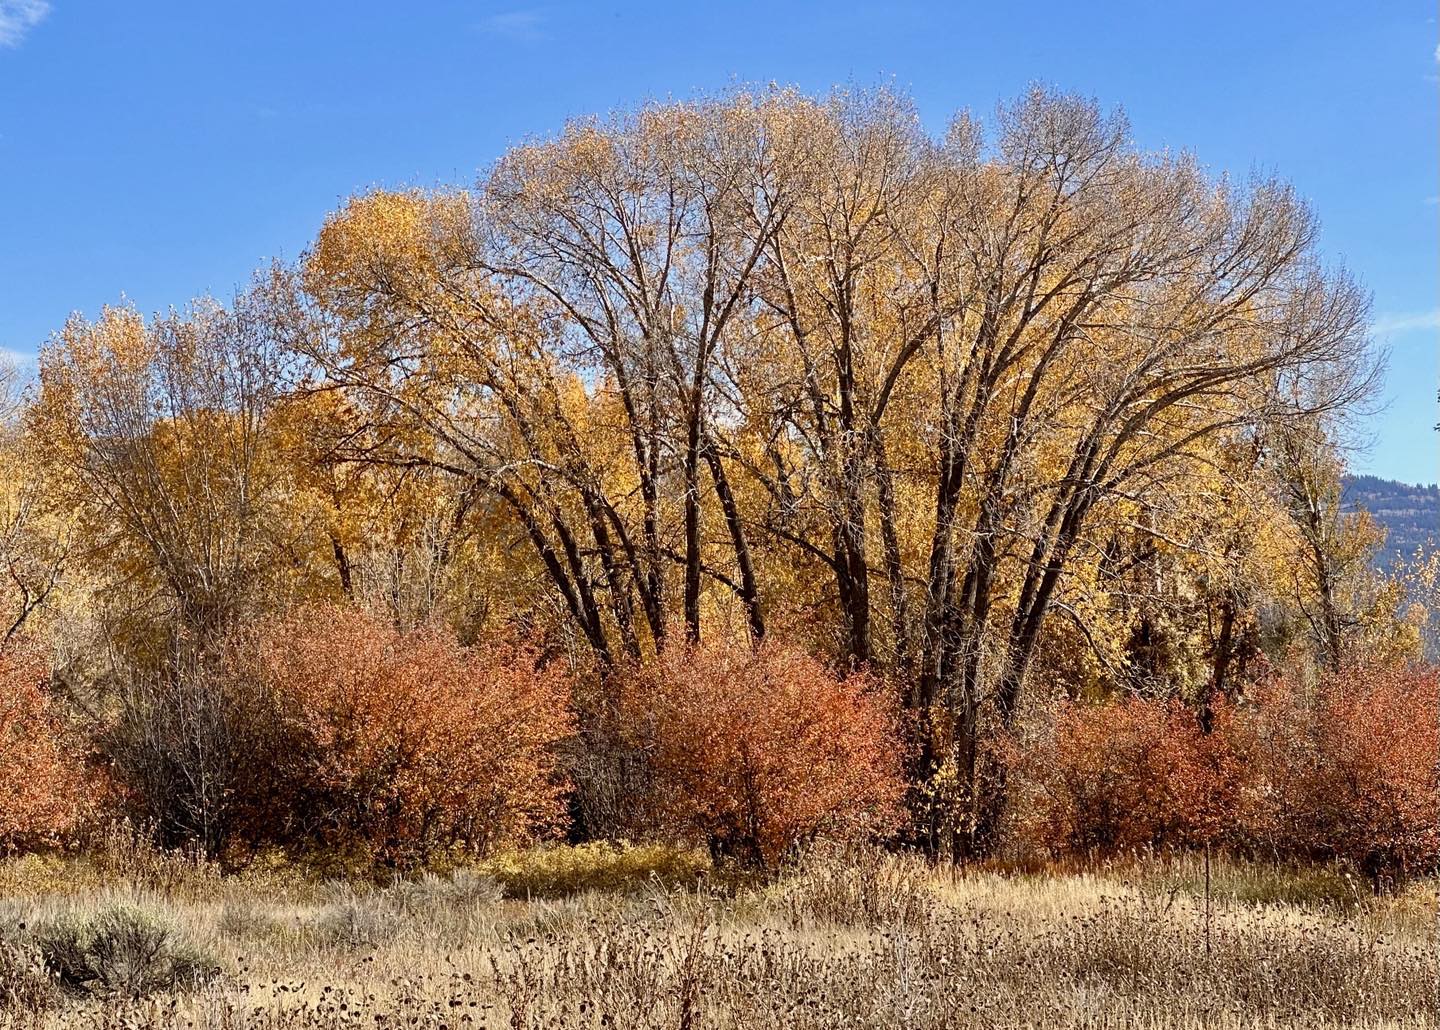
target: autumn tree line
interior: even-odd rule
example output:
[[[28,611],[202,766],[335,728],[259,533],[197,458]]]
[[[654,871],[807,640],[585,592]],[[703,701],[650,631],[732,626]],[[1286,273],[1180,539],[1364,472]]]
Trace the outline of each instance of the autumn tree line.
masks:
[[[1284,181],[1216,178],[1192,156],[1138,149],[1122,116],[1044,89],[928,136],[907,97],[883,91],[812,96],[777,89],[646,107],[512,148],[472,187],[367,191],[333,212],[300,260],[263,269],[235,298],[148,317],[125,305],[68,321],[41,351],[38,380],[10,396],[5,445],[5,645],[0,666],[0,837],[10,848],[66,845],[113,818],[234,862],[273,848],[402,864],[556,836],[671,839],[767,869],[814,837],[861,833],[959,860],[1025,850],[1080,855],[1204,845],[1289,857],[1349,859],[1377,876],[1436,867],[1437,817],[1433,557],[1386,576],[1371,569],[1379,531],[1339,496],[1347,435],[1377,381],[1366,292],[1319,252],[1317,218]]]

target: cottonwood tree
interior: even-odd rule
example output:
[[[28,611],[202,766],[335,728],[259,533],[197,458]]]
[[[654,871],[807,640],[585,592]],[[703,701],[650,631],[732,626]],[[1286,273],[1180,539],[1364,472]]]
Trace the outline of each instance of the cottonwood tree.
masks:
[[[1370,575],[1373,554],[1383,540],[1383,532],[1364,511],[1348,510],[1344,503],[1341,465],[1322,425],[1312,424],[1287,427],[1275,435],[1272,457],[1274,479],[1292,531],[1295,558],[1284,577],[1290,588],[1290,600],[1308,627],[1318,663],[1331,672],[1339,672],[1346,661],[1350,643],[1366,620],[1368,604],[1364,580],[1376,578]]]
[[[212,302],[200,302],[191,310],[146,321],[131,308],[108,308],[95,323],[75,316],[41,353],[39,398],[26,415],[26,431],[43,442],[50,504],[72,516],[82,535],[79,556],[132,593],[134,607],[162,611],[181,632],[200,640],[224,623],[266,582],[280,552],[290,544],[297,528],[282,510],[289,493],[285,472],[266,445],[267,420],[281,382],[279,356],[261,322],[243,302],[230,311]]]
[[[826,625],[837,664],[876,668],[902,684],[919,743],[916,779],[947,786],[928,837],[962,852],[984,846],[1003,799],[1003,770],[984,779],[990,738],[1014,725],[1028,673],[1057,631],[1051,613],[1103,654],[1122,553],[1214,551],[1202,515],[1221,493],[1227,454],[1259,435],[1351,404],[1367,387],[1366,297],[1348,277],[1320,265],[1314,217],[1283,182],[1239,186],[1207,176],[1190,156],[1140,152],[1123,118],[1082,99],[1035,90],[999,110],[990,131],[963,114],[939,141],[924,135],[909,101],[883,92],[812,99],[781,91],[654,107],[513,150],[474,191],[367,194],[330,220],[291,285],[290,339],[315,366],[314,390],[340,390],[363,416],[348,459],[441,469],[476,487],[505,511],[593,655],[606,667],[661,650],[672,617],[698,638],[706,615],[737,604],[755,638],[768,631],[767,609]],[[1153,589],[1148,603],[1177,610],[1179,590]]]
[[[308,600],[341,600],[389,617],[398,626],[409,628],[443,620],[467,641],[515,613],[516,592],[505,589],[506,581],[523,581],[527,572],[508,556],[510,542],[492,507],[474,484],[439,470],[414,463],[397,465],[365,456],[385,452],[385,440],[366,424],[366,416],[337,391],[290,391],[270,418],[276,448],[294,480],[297,493],[307,498],[322,553],[297,592]]]
[[[912,360],[940,331],[954,303],[937,297],[937,277],[925,259],[945,251],[944,191],[912,107],[900,98],[882,93],[837,96],[806,111],[794,128],[809,158],[792,176],[793,208],[768,243],[756,283],[760,303],[754,336],[735,341],[725,366],[745,419],[730,450],[765,492],[761,522],[767,534],[818,561],[833,576],[845,653],[857,666],[873,659],[871,565],[880,557],[890,589],[895,659],[903,668],[912,665],[909,607],[900,551],[894,484],[883,429]],[[871,499],[879,499],[883,544],[879,552],[868,542]]]
[[[749,543],[714,438],[725,407],[712,388],[713,369],[753,306],[753,278],[777,231],[791,213],[795,170],[811,160],[797,129],[814,105],[790,93],[755,96],[741,94],[724,101],[653,107],[609,125],[576,124],[557,142],[519,149],[503,158],[484,189],[486,264],[518,294],[556,307],[563,317],[560,345],[613,394],[623,415],[617,427],[632,447],[642,509],[642,559],[630,571],[654,636],[663,639],[664,617],[660,498],[662,476],[677,477],[683,512],[683,612],[688,635],[699,638],[701,581],[705,571],[701,508],[711,489],[722,514],[735,568],[730,584],[744,605],[753,635],[763,636],[764,623]]]
[[[752,302],[751,278],[788,205],[784,170],[802,157],[787,126],[800,99],[780,96],[658,107],[609,125],[577,124],[556,141],[520,148],[505,157],[476,194],[378,194],[358,199],[327,226],[307,261],[302,282],[314,305],[297,345],[323,369],[325,381],[361,398],[392,444],[389,460],[446,467],[498,497],[524,529],[543,568],[596,655],[606,664],[663,646],[675,565],[680,569],[680,609],[689,636],[700,635],[703,581],[719,582],[739,599],[755,637],[765,632],[754,561],[726,468],[716,449],[712,366]],[[422,454],[400,439],[403,425],[423,426],[444,453]],[[718,549],[706,537],[705,508],[716,513],[723,537]]]
[[[281,356],[256,308],[243,296],[230,310],[210,301],[147,321],[131,308],[107,308],[94,323],[75,316],[41,353],[38,395],[24,417],[25,432],[37,444],[46,511],[69,526],[74,571],[85,579],[98,624],[89,661],[66,660],[63,686],[93,727],[98,748],[129,787],[133,813],[151,824],[167,843],[198,842],[213,854],[226,839],[228,801],[244,732],[233,689],[214,665],[215,643],[240,616],[279,602],[310,561],[309,517],[275,442],[272,417],[282,381]]]
[[[1104,116],[1089,102],[1036,91],[1000,111],[995,144],[985,147],[977,122],[960,117],[944,142],[906,160],[897,150],[871,147],[870,185],[848,165],[851,203],[837,208],[843,233],[824,221],[816,234],[851,264],[810,244],[788,266],[810,268],[819,302],[804,312],[793,285],[775,303],[798,353],[799,374],[775,379],[781,392],[755,408],[784,414],[790,450],[824,459],[827,420],[839,420],[845,441],[866,440],[814,511],[829,514],[832,540],[859,539],[893,475],[875,456],[917,450],[934,494],[928,557],[922,568],[892,577],[892,614],[909,611],[908,583],[918,581],[918,665],[911,702],[935,724],[929,759],[935,772],[948,762],[973,806],[983,707],[990,701],[1001,726],[1013,722],[1023,682],[1065,577],[1080,564],[1098,523],[1141,508],[1167,483],[1196,472],[1207,440],[1277,414],[1286,380],[1353,365],[1364,350],[1365,298],[1349,279],[1320,271],[1313,254],[1315,221],[1284,184],[1263,181],[1244,191],[1208,180],[1191,159],[1136,152],[1122,118]],[[884,407],[909,378],[932,399],[918,420],[910,411],[898,433],[884,420]],[[850,368],[875,368],[863,430],[846,421],[854,400]],[[1331,374],[1316,409],[1346,404],[1359,382]],[[851,617],[850,656],[862,662],[872,656],[864,621]],[[827,476],[786,471],[776,479],[825,490]],[[889,243],[889,260],[866,255],[860,233]],[[886,139],[902,138],[904,120],[891,117]],[[971,811],[966,835],[981,833],[981,812]],[[818,367],[828,377],[817,389],[806,381]],[[773,271],[791,284],[782,251]],[[825,550],[819,539],[798,542],[811,553]],[[826,339],[821,361],[809,342]]]
[[[0,480],[0,563],[3,603],[0,609],[0,643],[7,642],[21,633],[54,595],[70,552],[68,526],[45,513],[41,472],[43,465],[38,442],[23,432],[21,422],[25,408],[24,385],[19,368],[13,364],[0,364],[0,460],[5,471]]]
[[[575,420],[586,416],[590,399],[574,371],[551,359],[542,320],[492,289],[478,273],[469,197],[378,194],[358,199],[327,225],[303,269],[304,296],[285,318],[292,345],[324,371],[313,390],[343,389],[355,410],[355,428],[334,450],[346,460],[442,470],[482,488],[506,507],[534,549],[539,562],[597,658],[613,661],[611,640],[616,624],[628,643],[634,633],[622,593],[607,624],[595,564],[581,550],[587,534],[608,544],[610,525],[604,518],[593,470],[598,458],[583,451]],[[603,552],[602,562],[613,573],[613,549]]]

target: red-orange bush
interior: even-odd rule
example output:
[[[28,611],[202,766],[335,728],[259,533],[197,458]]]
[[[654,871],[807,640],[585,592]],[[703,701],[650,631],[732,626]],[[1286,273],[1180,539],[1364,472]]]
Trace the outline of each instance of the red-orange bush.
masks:
[[[454,845],[482,851],[496,846],[530,841],[561,823],[565,785],[557,767],[557,745],[573,732],[568,686],[561,673],[539,667],[533,655],[518,649],[464,649],[447,629],[426,628],[403,634],[388,622],[354,610],[323,608],[262,624],[247,635],[254,668],[282,724],[283,751],[268,783],[263,773],[251,778],[253,836],[262,837],[266,821],[293,842],[362,849],[379,861],[402,864]]]
[[[1058,853],[1104,854],[1143,848],[1219,843],[1250,854],[1297,859],[1345,859],[1380,881],[1440,869],[1440,675],[1434,667],[1373,663],[1323,677],[1312,689],[1284,677],[1251,687],[1243,701],[1218,710],[1213,734],[1203,735],[1193,714],[1179,703],[1133,699],[1111,704],[1063,706],[1041,732],[1029,734],[1008,756],[1015,785],[1011,815],[1024,843]]]
[[[654,665],[628,678],[621,689],[620,720],[632,747],[642,754],[650,786],[650,829],[708,845],[713,854],[759,868],[772,868],[794,846],[807,839],[890,832],[897,824],[903,791],[902,752],[892,704],[873,683],[860,675],[839,680],[817,659],[789,648],[718,642],[696,647],[672,645]]]
[[[1403,876],[1440,868],[1440,677],[1434,667],[1375,663],[1355,666],[1325,678],[1311,691],[1284,679],[1259,687],[1232,727],[1233,745],[1247,772],[1244,801],[1239,813],[1242,829],[1258,849],[1305,858],[1342,858],[1354,862],[1372,876]]]
[[[39,651],[13,645],[0,649],[0,849],[9,850],[57,843],[74,828],[87,809],[87,798],[92,792],[86,782],[81,754],[47,692],[48,666]]]
[[[1238,792],[1240,772],[1223,734],[1204,736],[1193,713],[1177,702],[1130,698],[1117,703],[1063,705],[1049,724],[1012,750],[1008,757],[1015,783],[1014,822],[1026,843],[1049,851],[1097,855],[1200,844],[1219,838],[1224,832]]]

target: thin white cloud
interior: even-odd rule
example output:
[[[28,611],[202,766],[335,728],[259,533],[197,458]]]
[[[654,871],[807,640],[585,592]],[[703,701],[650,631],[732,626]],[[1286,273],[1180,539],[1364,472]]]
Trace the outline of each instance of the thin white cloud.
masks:
[[[1440,307],[1425,312],[1401,313],[1380,316],[1372,326],[1372,333],[1376,335],[1398,334],[1410,332],[1440,329]]]
[[[479,24],[480,29],[489,34],[517,41],[534,41],[543,39],[545,35],[543,28],[545,18],[541,10],[525,9],[494,14],[483,19]]]
[[[48,0],[0,0],[0,47],[16,47],[21,43],[30,30],[40,23],[49,13],[51,8]]]
[[[39,370],[38,355],[0,346],[0,424],[4,423],[6,417],[21,393],[37,380]]]
[[[23,367],[36,364],[37,360],[37,354],[33,352],[28,352],[6,347],[0,346],[0,366],[10,366]]]

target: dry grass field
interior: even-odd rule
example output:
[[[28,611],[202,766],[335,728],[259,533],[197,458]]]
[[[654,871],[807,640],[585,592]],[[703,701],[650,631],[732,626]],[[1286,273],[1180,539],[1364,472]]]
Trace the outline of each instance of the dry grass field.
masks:
[[[31,1028],[608,1027],[696,1028],[947,1027],[1422,1027],[1438,1025],[1435,884],[1415,884],[1398,896],[1376,899],[1335,871],[1288,872],[1216,863],[1208,938],[1197,862],[1150,862],[1070,874],[938,873],[913,860],[860,851],[813,857],[772,884],[736,883],[714,877],[701,857],[656,848],[540,850],[381,887],[260,868],[226,878],[200,865],[136,851],[84,860],[16,859],[0,867],[0,1025]]]

